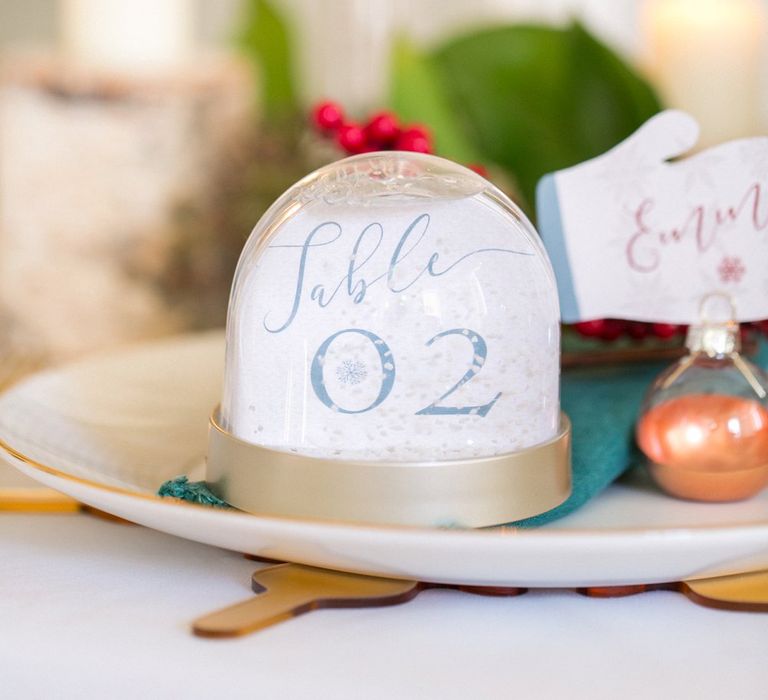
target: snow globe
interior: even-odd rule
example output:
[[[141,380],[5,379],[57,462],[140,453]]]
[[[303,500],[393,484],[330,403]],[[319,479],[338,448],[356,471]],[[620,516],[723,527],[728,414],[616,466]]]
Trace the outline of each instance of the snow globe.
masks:
[[[225,380],[222,401],[211,418],[207,482],[218,495],[237,508],[262,515],[407,525],[479,527],[507,523],[549,510],[564,501],[570,493],[570,426],[559,407],[559,308],[554,275],[545,251],[531,223],[501,191],[469,169],[432,155],[387,151],[354,156],[323,167],[292,187],[264,214],[245,245],[235,275],[228,312]]]

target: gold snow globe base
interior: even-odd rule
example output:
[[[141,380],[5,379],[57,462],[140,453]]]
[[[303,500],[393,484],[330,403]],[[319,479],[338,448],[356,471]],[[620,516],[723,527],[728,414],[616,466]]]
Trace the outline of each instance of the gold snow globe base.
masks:
[[[381,524],[434,527],[483,527],[504,524],[546,512],[564,502],[571,493],[571,426],[566,414],[561,414],[560,430],[553,439],[527,449],[489,457],[425,462],[380,462],[325,459],[270,449],[241,440],[221,428],[215,413],[209,426],[208,484],[217,495],[239,509],[259,515]]]

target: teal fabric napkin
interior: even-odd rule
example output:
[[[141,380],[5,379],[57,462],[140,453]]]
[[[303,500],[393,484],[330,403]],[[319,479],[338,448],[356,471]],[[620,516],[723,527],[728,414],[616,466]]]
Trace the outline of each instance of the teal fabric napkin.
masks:
[[[572,495],[560,506],[547,512],[512,524],[521,527],[536,527],[560,518],[574,511],[603,490],[634,463],[638,458],[633,436],[634,426],[643,397],[649,385],[668,363],[646,363],[634,365],[572,369],[563,372],[561,384],[561,406],[572,422],[572,454],[573,486]]]
[[[634,426],[644,394],[655,377],[673,361],[572,370],[563,372],[561,386],[561,407],[570,417],[573,425],[572,444],[573,490],[569,499],[553,510],[512,524],[519,527],[536,527],[560,518],[576,510],[603,490],[641,457],[634,443]],[[750,358],[760,367],[768,367],[768,343],[761,342],[757,358]]]

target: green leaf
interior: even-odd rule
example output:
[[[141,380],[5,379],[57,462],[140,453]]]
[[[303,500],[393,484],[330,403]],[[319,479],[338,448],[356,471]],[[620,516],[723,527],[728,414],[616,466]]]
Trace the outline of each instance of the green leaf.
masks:
[[[631,133],[647,119],[662,108],[651,87],[615,54],[577,23],[565,29],[534,25],[519,25],[496,28],[461,37],[438,48],[430,58],[434,73],[450,112],[458,117],[466,134],[485,159],[498,163],[514,174],[526,199],[533,202],[536,183],[545,174],[591,158],[607,150]]]
[[[420,52],[405,38],[398,38],[393,47],[392,81],[390,102],[392,107],[402,121],[412,123],[416,122],[425,124],[433,134],[436,152],[445,157],[464,163],[470,163],[479,161],[479,152],[467,138],[443,89],[432,60]]]
[[[264,108],[266,117],[269,121],[278,122],[295,114],[298,108],[294,86],[291,43],[287,25],[279,14],[267,0],[247,0],[244,5],[243,29],[238,39],[238,43],[242,49],[258,67]]]

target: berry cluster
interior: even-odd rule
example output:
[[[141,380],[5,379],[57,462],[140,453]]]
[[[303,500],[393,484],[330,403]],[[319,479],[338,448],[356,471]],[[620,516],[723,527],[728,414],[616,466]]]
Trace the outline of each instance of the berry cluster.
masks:
[[[371,116],[365,124],[355,123],[346,119],[341,107],[336,102],[326,101],[317,105],[312,112],[313,124],[320,132],[329,137],[333,137],[340,148],[350,155],[381,150],[398,150],[432,154],[432,142],[430,132],[422,125],[401,125],[395,115],[389,112],[379,112]]]
[[[610,342],[618,339],[624,335],[638,341],[651,337],[667,340],[680,333],[684,333],[687,327],[672,324],[658,323],[648,323],[632,321],[626,321],[615,319],[598,319],[574,324],[574,329],[582,336],[588,338],[595,338]]]
[[[617,340],[624,335],[639,342],[651,336],[661,340],[670,340],[678,335],[685,335],[688,326],[663,323],[650,323],[612,319],[598,319],[574,324],[573,327],[582,337],[599,339],[608,342]],[[760,331],[768,337],[768,321],[741,324],[742,336]]]
[[[338,146],[349,155],[385,150],[394,150],[433,154],[432,136],[424,125],[401,125],[394,114],[384,111],[373,114],[364,125],[346,121],[342,108],[336,103],[331,101],[324,101],[315,106],[312,112],[312,121],[315,128],[326,137],[333,138]],[[488,178],[490,172],[481,164],[468,164],[467,167],[483,177]]]

